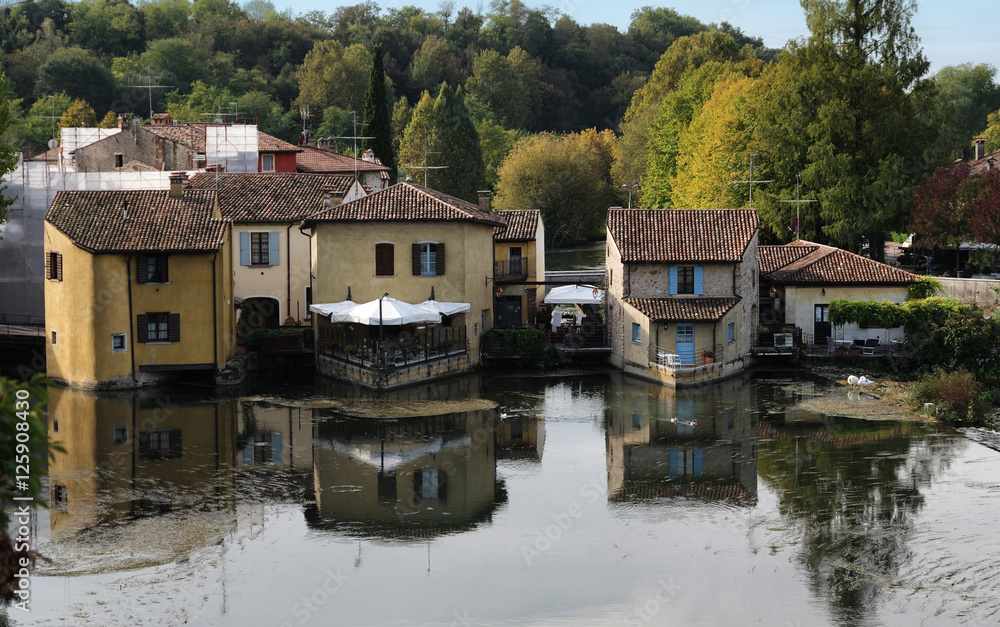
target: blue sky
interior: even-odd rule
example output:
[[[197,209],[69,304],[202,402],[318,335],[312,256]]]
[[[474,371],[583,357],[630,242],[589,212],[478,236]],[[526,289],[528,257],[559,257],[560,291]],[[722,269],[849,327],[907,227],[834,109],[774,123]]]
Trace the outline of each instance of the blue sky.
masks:
[[[557,8],[581,24],[606,23],[616,26],[623,32],[627,29],[632,11],[644,5],[668,6],[683,14],[692,16],[705,23],[728,21],[750,35],[761,37],[769,47],[782,47],[787,40],[808,34],[799,0],[676,0],[662,5],[648,0],[621,0],[610,2],[606,0],[524,0],[528,6],[535,7],[547,4]],[[1000,39],[992,34],[1000,14],[1000,5],[984,0],[969,0],[959,3],[925,0],[919,3],[914,26],[935,72],[942,67],[968,62],[1000,65]],[[343,3],[332,3],[319,0],[301,0],[290,5],[281,0],[272,0],[279,9],[291,6],[294,13],[316,10],[332,13],[337,6],[356,4],[362,0]],[[438,0],[376,0],[382,9],[414,4],[428,11],[436,11],[442,3]],[[476,9],[477,2],[455,0],[456,9],[466,5]],[[485,12],[489,5],[488,0],[481,2]]]

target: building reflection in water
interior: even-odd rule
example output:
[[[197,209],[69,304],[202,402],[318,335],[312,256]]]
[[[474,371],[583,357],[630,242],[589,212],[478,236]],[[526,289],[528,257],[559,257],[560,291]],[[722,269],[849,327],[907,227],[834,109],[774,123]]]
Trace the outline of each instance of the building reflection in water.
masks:
[[[524,414],[515,414],[503,417],[498,423],[496,436],[497,448],[496,457],[500,460],[525,460],[533,462],[541,462],[545,438],[544,419],[536,415]]]
[[[424,538],[450,532],[466,530],[491,519],[498,506],[506,501],[504,485],[496,478],[496,414],[492,409],[444,415],[386,420],[360,419],[337,417],[317,424],[314,445],[315,466],[314,473],[315,507],[307,509],[307,518],[311,525],[360,536],[390,539]]]
[[[606,412],[606,435],[609,501],[617,502],[651,498],[679,496],[747,505],[755,505],[757,497],[757,422],[753,409],[753,387],[736,380],[693,389],[677,389],[625,378],[612,379],[613,394],[620,400],[610,404]]]

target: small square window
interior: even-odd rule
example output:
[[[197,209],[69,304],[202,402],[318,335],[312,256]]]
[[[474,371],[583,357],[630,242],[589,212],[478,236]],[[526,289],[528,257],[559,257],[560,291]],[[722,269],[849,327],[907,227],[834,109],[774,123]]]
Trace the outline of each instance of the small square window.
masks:
[[[734,340],[734,323],[729,323],[728,326],[728,342],[733,344]]]
[[[55,252],[49,252],[46,258],[46,279],[54,281],[62,281],[62,257],[61,253]]]
[[[128,426],[115,426],[113,432],[113,444],[118,445],[126,444],[128,441]]]
[[[124,352],[126,349],[126,334],[112,334],[111,338],[112,350],[114,352]]]
[[[641,327],[639,323],[632,323],[632,341],[636,343],[640,343],[642,338],[641,337]]]
[[[51,345],[56,346],[57,344],[57,331],[53,329],[53,330],[50,331],[50,341]]]
[[[275,172],[275,158],[273,154],[262,154],[261,157],[261,172]]]
[[[114,167],[119,169],[123,167],[124,163],[123,158],[123,153],[118,153],[114,155]]]

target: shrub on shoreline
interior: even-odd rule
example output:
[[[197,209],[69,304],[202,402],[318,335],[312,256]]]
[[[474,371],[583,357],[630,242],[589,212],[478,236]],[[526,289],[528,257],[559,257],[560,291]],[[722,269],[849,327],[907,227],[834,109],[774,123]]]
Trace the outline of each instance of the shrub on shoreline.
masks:
[[[985,404],[980,398],[980,386],[973,374],[964,370],[948,371],[940,367],[924,375],[910,387],[909,393],[911,401],[918,407],[926,403],[934,403],[938,408],[938,419],[951,424],[976,425],[982,423],[985,417]]]

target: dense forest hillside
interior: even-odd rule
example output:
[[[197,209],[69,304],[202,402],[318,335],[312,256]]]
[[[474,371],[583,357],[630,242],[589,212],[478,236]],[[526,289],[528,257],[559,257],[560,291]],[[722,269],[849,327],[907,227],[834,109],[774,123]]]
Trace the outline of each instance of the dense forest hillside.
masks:
[[[87,102],[101,121],[109,111],[149,116],[150,98],[154,112],[167,110],[182,121],[213,119],[221,115],[259,123],[262,130],[293,141],[302,127],[302,111],[308,110],[307,124],[323,135],[351,135],[351,111],[361,111],[369,74],[371,51],[380,44],[394,103],[405,97],[407,107],[417,104],[424,89],[435,95],[442,81],[464,89],[471,111],[480,118],[489,116],[507,130],[530,132],[615,128],[636,90],[644,85],[659,57],[677,38],[708,30],[726,31],[742,44],[762,45],[726,24],[708,25],[664,7],[636,10],[626,34],[605,24],[581,25],[551,9],[531,9],[517,0],[497,0],[482,14],[447,1],[433,14],[411,6],[381,10],[374,1],[335,9],[331,14],[315,11],[293,17],[266,0],[252,0],[242,5],[224,0],[165,0],[131,3],[126,0],[39,1],[2,9],[0,33],[20,139],[27,150],[41,150],[52,135],[52,116],[61,116],[77,98]]]

